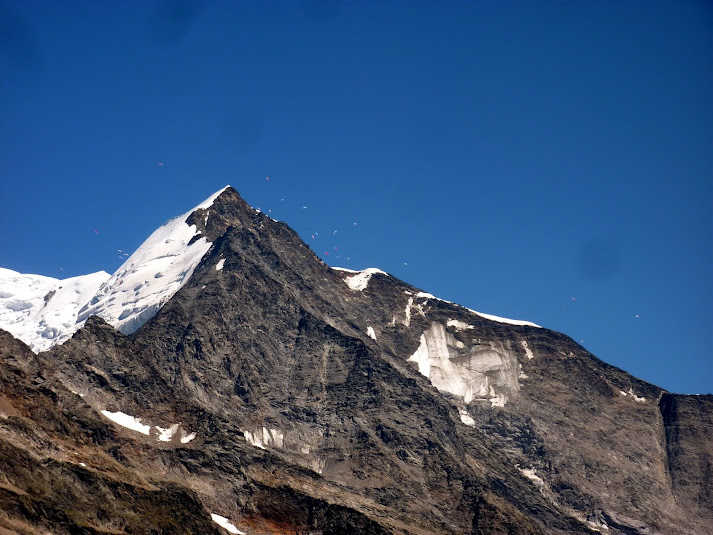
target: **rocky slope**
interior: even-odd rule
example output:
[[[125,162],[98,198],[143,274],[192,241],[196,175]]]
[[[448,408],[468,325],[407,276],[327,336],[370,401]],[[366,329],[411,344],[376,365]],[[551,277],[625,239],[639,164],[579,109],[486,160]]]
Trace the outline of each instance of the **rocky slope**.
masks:
[[[378,270],[355,272],[333,269],[321,262],[289,227],[251,209],[231,187],[184,217],[193,234],[187,242],[209,244],[190,274],[152,318],[128,336],[94,315],[65,343],[37,356],[8,334],[0,335],[0,467],[0,532],[19,533],[242,533],[543,534],[548,533],[701,534],[713,532],[712,464],[713,396],[675,396],[603,363],[566,336],[531,324],[486,316],[431,296]]]

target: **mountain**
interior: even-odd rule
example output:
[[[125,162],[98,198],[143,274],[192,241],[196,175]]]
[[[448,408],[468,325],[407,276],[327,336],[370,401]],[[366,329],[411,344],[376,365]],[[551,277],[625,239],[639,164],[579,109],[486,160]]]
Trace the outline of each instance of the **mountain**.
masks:
[[[74,308],[80,328],[65,342],[38,354],[8,333],[0,333],[0,533],[63,533],[432,534],[705,534],[713,532],[713,396],[674,395],[604,363],[563,334],[527,322],[489,316],[440,299],[375,268],[357,272],[329,267],[287,226],[252,208],[229,186],[156,232],[84,304]]]

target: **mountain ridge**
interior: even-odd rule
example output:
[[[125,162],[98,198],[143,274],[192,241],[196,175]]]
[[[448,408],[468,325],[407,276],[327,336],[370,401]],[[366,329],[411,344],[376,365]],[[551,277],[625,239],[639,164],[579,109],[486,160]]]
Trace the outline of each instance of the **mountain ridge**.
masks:
[[[12,292],[17,284],[10,281],[10,277],[53,281],[55,287],[77,279],[97,279],[97,275],[101,275],[100,287],[92,286],[78,301],[71,304],[71,312],[64,315],[77,318],[74,322],[65,321],[60,329],[55,328],[52,336],[35,335],[12,326],[20,321],[6,312],[12,307],[12,303],[0,301],[0,311],[5,309],[6,315],[0,314],[0,328],[5,328],[30,345],[33,351],[46,350],[52,346],[63,342],[92,315],[100,315],[120,331],[129,334],[149,320],[161,307],[188,279],[218,234],[215,230],[204,236],[210,216],[210,207],[228,188],[237,194],[231,185],[226,185],[186,212],[173,218],[153,231],[112,275],[103,271],[62,280],[44,276],[23,274],[1,267],[0,285],[5,289],[0,300],[15,296]],[[386,273],[376,268],[367,268],[360,270],[332,267],[332,269],[361,273],[367,285],[372,272]],[[496,321],[535,325],[534,323],[506,318],[474,311],[483,317]],[[36,300],[47,296],[53,289],[44,284],[32,297]],[[440,299],[426,292],[419,292],[419,296]],[[22,317],[23,323],[27,325],[31,317]],[[42,317],[35,322],[41,327]],[[260,212],[245,203],[252,211]]]
[[[212,244],[182,287],[141,327],[127,336],[94,315],[65,343],[35,357],[10,340],[0,339],[0,377],[5,385],[48,399],[48,406],[68,405],[90,437],[83,447],[97,454],[82,461],[95,477],[119,473],[126,482],[140,474],[159,489],[171,481],[199,503],[193,522],[211,521],[210,512],[221,516],[249,535],[271,533],[609,533],[613,534],[706,533],[713,522],[709,468],[713,396],[674,396],[596,358],[566,335],[545,328],[493,321],[457,305],[435,298],[383,272],[372,271],[365,284],[348,284],[354,274],[329,268],[289,227],[251,209],[232,188],[214,200],[209,217],[196,211],[188,218]],[[7,399],[0,437],[52,459],[66,459],[77,450],[75,432],[65,436],[50,414],[40,418],[14,397]],[[101,504],[88,504],[92,525],[142,534],[165,519],[144,514],[145,532],[136,522],[101,512]],[[14,508],[14,520],[70,530],[38,513]],[[35,475],[15,475],[10,483],[36,501]],[[147,433],[123,426],[105,414],[123,414],[148,427]],[[29,421],[64,446],[57,451],[33,435]],[[20,455],[16,449],[0,457],[4,465]],[[128,501],[132,512],[143,506]]]

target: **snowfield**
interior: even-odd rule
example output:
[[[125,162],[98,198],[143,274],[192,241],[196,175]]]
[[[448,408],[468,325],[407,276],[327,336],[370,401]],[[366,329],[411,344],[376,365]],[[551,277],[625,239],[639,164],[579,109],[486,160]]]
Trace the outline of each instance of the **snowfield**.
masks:
[[[62,280],[33,274],[23,274],[0,267],[0,326],[25,343],[36,353],[45,350],[68,339],[79,327],[76,322],[78,309],[91,299],[101,285],[111,276],[103,271]]]

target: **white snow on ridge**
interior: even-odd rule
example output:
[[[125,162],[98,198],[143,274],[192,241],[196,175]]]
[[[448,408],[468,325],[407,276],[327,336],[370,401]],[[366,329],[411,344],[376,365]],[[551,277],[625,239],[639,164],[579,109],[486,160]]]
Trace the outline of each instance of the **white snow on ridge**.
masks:
[[[349,273],[355,273],[353,274],[359,273],[359,271],[341,267],[331,267],[331,269],[339,271],[341,271]]]
[[[61,280],[34,274],[23,274],[0,267],[0,326],[30,346],[34,352],[46,351],[53,345],[64,342],[80,327],[77,323],[77,310],[90,300],[102,283],[109,279],[110,275],[103,271]]]
[[[541,326],[531,322],[523,320],[517,320],[506,318],[484,313],[479,312],[472,309],[466,309],[486,319],[497,322],[515,325],[524,326],[530,326],[534,327],[541,328]]]
[[[531,322],[523,320],[518,320],[496,316],[491,314],[482,313],[466,307],[462,307],[486,319],[493,321],[515,325],[524,326],[529,326],[541,328],[541,326]],[[421,298],[434,299],[448,303],[453,304],[451,301],[439,298],[427,292],[418,292],[416,295],[417,298]]]
[[[375,268],[367,268],[367,269],[357,272],[357,274],[344,279],[345,283],[353,290],[362,291],[366,289],[373,274],[378,273],[385,275],[389,275],[382,270]],[[341,271],[349,271],[343,268],[340,268]]]
[[[236,535],[245,535],[245,533],[241,531],[235,526],[226,518],[211,512],[211,519],[217,524],[230,533]]]
[[[376,340],[376,335],[374,330],[372,326],[368,326],[367,329],[367,335],[374,340]]]
[[[196,267],[211,245],[203,236],[189,245],[189,241],[196,235],[196,227],[185,222],[189,215],[196,210],[210,207],[214,201],[225,189],[225,187],[192,209],[155,230],[143,243],[103,285],[89,303],[79,311],[78,321],[82,322],[92,315],[98,315],[123,333],[128,334],[134,332],[154,315],[188,280]]]

